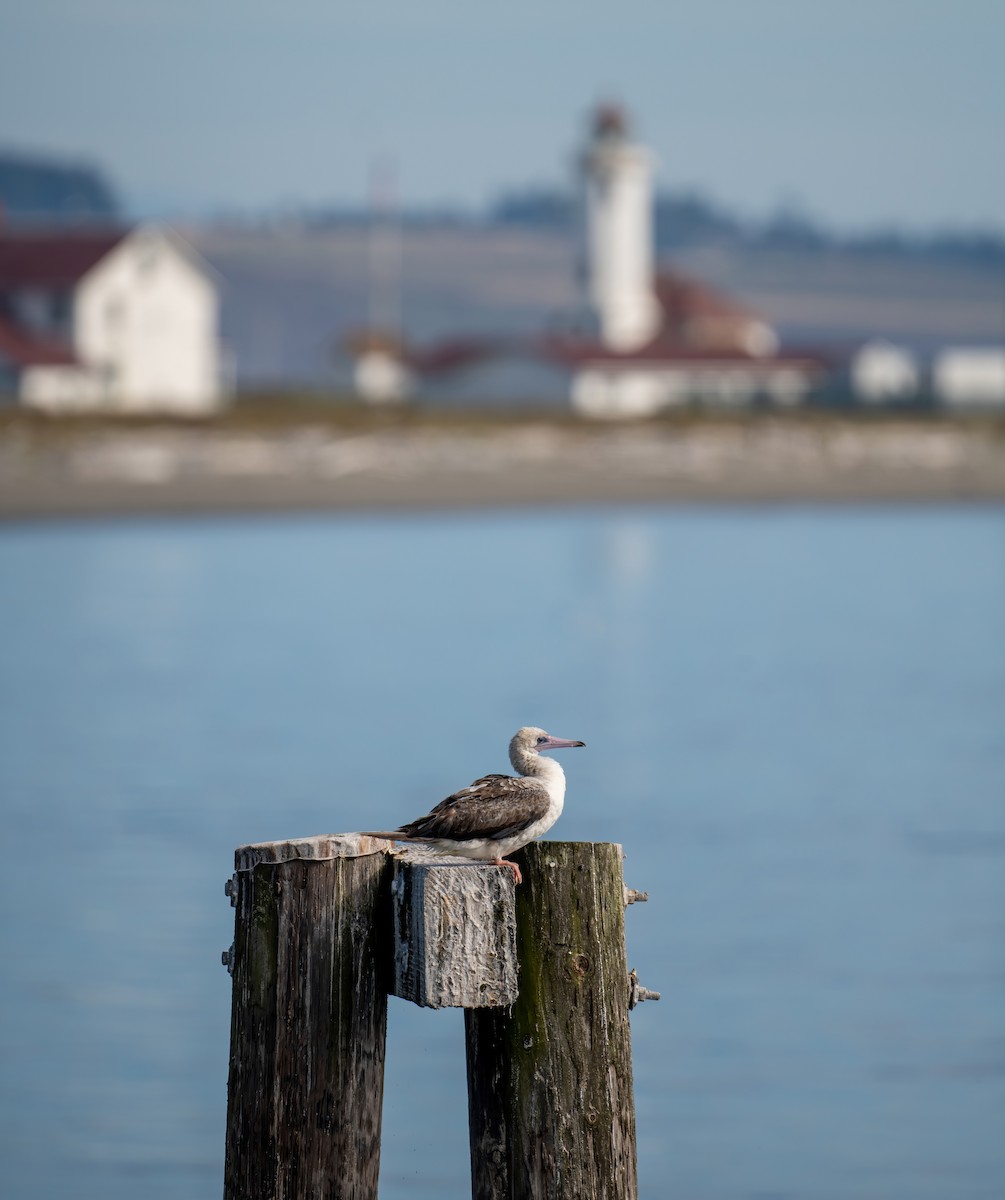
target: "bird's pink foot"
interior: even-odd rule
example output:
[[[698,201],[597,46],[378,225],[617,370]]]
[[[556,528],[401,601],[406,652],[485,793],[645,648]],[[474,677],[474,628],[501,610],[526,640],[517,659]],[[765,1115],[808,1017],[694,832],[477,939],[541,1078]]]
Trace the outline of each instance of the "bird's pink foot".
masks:
[[[522,875],[519,866],[514,862],[501,858],[493,859],[493,865],[509,867],[513,872],[515,884],[522,884]]]

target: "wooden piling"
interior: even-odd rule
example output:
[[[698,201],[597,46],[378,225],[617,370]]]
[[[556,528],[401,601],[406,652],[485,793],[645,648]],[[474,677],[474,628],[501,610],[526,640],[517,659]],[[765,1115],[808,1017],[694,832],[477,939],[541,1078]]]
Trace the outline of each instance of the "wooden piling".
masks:
[[[388,899],[390,863],[383,842],[353,834],[240,847],[235,854],[236,872],[228,890],[237,906],[234,946],[224,957],[234,975],[224,1200],[377,1200],[386,1023]]]
[[[638,1200],[629,1021],[629,989],[624,936],[624,891],[621,846],[603,843],[548,842],[532,843],[515,856],[525,881],[516,891],[520,996],[512,1008],[470,1009],[465,1012],[473,1200]]]

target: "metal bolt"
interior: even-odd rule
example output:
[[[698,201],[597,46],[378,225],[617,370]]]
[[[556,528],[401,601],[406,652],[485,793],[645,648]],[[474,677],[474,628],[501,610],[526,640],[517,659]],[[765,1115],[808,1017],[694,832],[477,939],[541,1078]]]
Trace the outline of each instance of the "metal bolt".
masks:
[[[630,905],[637,902],[644,902],[648,901],[648,892],[641,891],[633,888],[625,887],[624,888],[624,902],[626,906]]]
[[[636,971],[633,967],[628,976],[629,990],[629,1002],[628,1006],[630,1010],[634,1009],[638,1004],[646,1000],[658,1000],[662,997],[659,992],[653,991],[639,984]]]
[[[225,894],[230,898],[231,906],[236,908],[238,895],[238,883],[239,885],[238,875],[235,873],[232,877],[225,882],[224,890]]]
[[[232,943],[229,949],[223,951],[221,955],[221,962],[227,969],[229,974],[233,976],[234,969],[235,945]]]

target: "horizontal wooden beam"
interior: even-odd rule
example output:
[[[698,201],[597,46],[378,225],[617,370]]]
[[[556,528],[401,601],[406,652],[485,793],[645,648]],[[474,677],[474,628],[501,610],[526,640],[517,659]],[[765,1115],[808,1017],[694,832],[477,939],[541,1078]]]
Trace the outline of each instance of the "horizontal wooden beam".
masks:
[[[431,860],[405,855],[396,858],[391,889],[394,933],[394,960],[392,994],[423,1006],[477,1008],[511,1005],[519,992],[513,871],[484,863]]]

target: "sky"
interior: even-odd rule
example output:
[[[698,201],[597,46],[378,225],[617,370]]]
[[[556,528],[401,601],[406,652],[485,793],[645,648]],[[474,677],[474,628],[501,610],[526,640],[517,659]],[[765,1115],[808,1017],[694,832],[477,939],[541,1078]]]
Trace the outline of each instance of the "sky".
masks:
[[[784,206],[844,232],[895,225],[911,231],[981,227],[1005,230],[1005,0],[607,0],[509,0],[502,6],[449,0],[57,0],[10,1],[0,13],[0,149],[50,153],[99,164],[135,214],[186,215],[364,204],[374,162],[393,163],[403,205],[480,207],[507,189],[568,185],[592,106],[611,99],[628,108],[635,132],[656,154],[660,188],[697,190],[740,214],[759,219]]]

